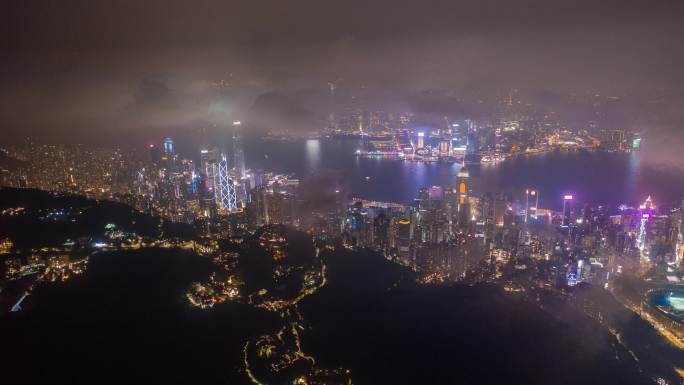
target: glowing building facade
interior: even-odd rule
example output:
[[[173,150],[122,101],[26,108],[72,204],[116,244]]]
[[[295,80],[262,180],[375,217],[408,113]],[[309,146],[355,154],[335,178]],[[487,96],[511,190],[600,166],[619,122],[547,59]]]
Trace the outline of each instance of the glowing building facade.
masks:
[[[174,151],[173,139],[172,141],[172,139],[167,137],[167,138],[164,139],[163,145],[164,149],[164,153],[168,155],[173,155]]]
[[[561,227],[569,227],[572,215],[572,204],[574,196],[569,194],[565,194],[563,198],[562,218]]]
[[[417,149],[421,149],[425,147],[425,137],[424,139],[425,134],[423,132],[419,132],[417,135]]]
[[[233,136],[233,149],[234,163],[236,175],[238,180],[244,178],[246,172],[245,168],[244,151],[242,143],[242,139],[240,131],[241,123],[240,121],[234,121],[233,124],[234,129]]]
[[[459,226],[466,226],[470,219],[470,213],[468,201],[468,185],[469,173],[467,169],[464,164],[463,164],[458,174],[458,208]]]
[[[237,208],[237,201],[235,185],[234,181],[230,177],[228,166],[225,156],[223,156],[221,161],[213,164],[214,196],[218,209],[223,212],[234,212]]]
[[[640,205],[639,210],[641,215],[640,222],[639,232],[637,240],[637,245],[638,249],[642,252],[642,256],[646,248],[646,244],[647,224],[651,218],[655,213],[656,206],[652,201],[651,197],[649,196],[644,203]]]

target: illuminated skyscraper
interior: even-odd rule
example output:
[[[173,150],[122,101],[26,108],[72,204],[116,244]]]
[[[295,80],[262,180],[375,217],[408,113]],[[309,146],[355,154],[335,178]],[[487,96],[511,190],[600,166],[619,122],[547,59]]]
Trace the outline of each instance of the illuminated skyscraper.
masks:
[[[396,224],[396,229],[397,239],[396,243],[397,251],[397,256],[402,263],[406,265],[410,265],[411,263],[410,251],[411,245],[411,221],[407,219],[400,219]]]
[[[241,121],[234,121],[233,124],[234,129],[233,136],[233,149],[234,163],[236,175],[238,180],[242,180],[245,175],[245,170],[244,151],[242,142],[242,138],[240,133]]]
[[[469,173],[467,169],[464,164],[463,164],[458,174],[458,192],[459,196],[458,201],[458,206],[459,226],[466,226],[470,219],[470,215],[468,201],[468,185]]]
[[[174,151],[173,141],[172,139],[167,137],[168,138],[165,138],[163,143],[164,149],[164,153],[169,156],[173,155]]]
[[[446,218],[447,228],[449,235],[453,235],[454,232],[453,225],[457,223],[458,217],[458,206],[459,196],[457,188],[448,188],[444,190],[444,209],[446,214]]]
[[[424,132],[419,132],[417,135],[417,149],[420,149],[424,148],[424,136],[425,136]]]
[[[217,163],[220,158],[219,150],[216,147],[211,149],[205,149],[201,150],[200,157],[200,162],[201,172],[209,177],[213,178],[213,164]]]
[[[458,185],[459,201],[459,205],[464,205],[467,201],[467,191],[468,187],[467,185],[469,177],[469,173],[464,164],[460,170],[458,174]]]
[[[563,196],[563,202],[562,219],[561,226],[564,227],[568,227],[570,223],[571,217],[572,207],[573,195],[567,194]]]
[[[640,205],[639,210],[641,215],[639,233],[637,240],[637,246],[642,253],[646,248],[646,241],[647,225],[649,221],[655,213],[656,207],[652,200],[652,199],[649,195],[644,203]]]
[[[526,198],[525,215],[524,222],[527,223],[530,217],[536,218],[536,213],[538,206],[538,193],[536,190],[532,190],[526,189]]]
[[[422,242],[433,243],[441,242],[444,238],[444,234],[446,230],[445,221],[446,217],[444,214],[444,192],[442,187],[434,186],[430,188],[423,188],[419,190],[418,206],[419,230],[416,239]]]
[[[337,87],[336,83],[332,82],[328,82],[330,93],[329,91],[330,98],[329,96],[330,105],[331,109],[328,118],[328,128],[332,130],[336,129],[337,125],[337,122],[335,114],[335,91]]]
[[[439,144],[439,155],[442,156],[449,156],[451,153],[451,141],[447,140],[441,140]]]
[[[676,222],[677,230],[675,236],[676,236],[675,253],[675,262],[677,266],[681,266],[684,261],[684,199],[680,206],[679,210],[679,214]]]
[[[221,161],[213,164],[214,192],[215,201],[218,209],[224,212],[231,212],[237,210],[237,204],[235,188],[235,182],[230,178],[227,161],[224,155]]]
[[[218,148],[213,148],[211,149],[205,149],[201,150],[200,159],[200,163],[201,171],[204,177],[205,185],[205,190],[210,196],[214,196],[214,181],[215,177],[214,173],[215,167],[221,157]]]

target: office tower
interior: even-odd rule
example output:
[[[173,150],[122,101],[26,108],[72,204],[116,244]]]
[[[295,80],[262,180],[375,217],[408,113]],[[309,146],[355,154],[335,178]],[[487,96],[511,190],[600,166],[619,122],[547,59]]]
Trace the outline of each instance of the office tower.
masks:
[[[539,194],[537,190],[532,190],[528,189],[524,192],[526,193],[525,209],[525,213],[524,222],[527,223],[531,217],[536,219],[536,213],[538,206]]]
[[[279,192],[274,190],[272,193],[266,195],[266,205],[268,220],[268,224],[293,224],[293,214],[294,196],[284,192]]]
[[[238,181],[241,181],[245,176],[245,169],[244,152],[241,134],[240,132],[241,126],[241,121],[233,121],[233,148],[234,164],[236,176]]]
[[[459,205],[463,205],[467,203],[467,196],[469,173],[464,164],[462,166],[458,174],[458,184],[459,202],[458,200]]]
[[[384,211],[380,211],[378,215],[373,219],[373,239],[372,243],[380,248],[384,252],[386,252],[389,246],[390,219]]]
[[[421,149],[425,147],[424,139],[425,133],[423,132],[418,132],[417,137],[417,149]]]
[[[444,241],[444,235],[447,231],[445,224],[444,206],[444,192],[442,188],[437,186],[429,188],[423,188],[419,190],[418,205],[418,209],[420,234],[419,238],[421,242],[434,243]]]
[[[349,238],[347,242],[349,244],[358,247],[366,246],[367,239],[366,235],[368,228],[366,220],[368,214],[366,209],[363,206],[361,202],[355,202],[349,209],[348,215],[347,217]]]
[[[453,225],[457,223],[458,217],[458,206],[459,196],[458,192],[456,188],[448,188],[444,190],[444,208],[448,227],[448,231],[449,235],[453,235]]]
[[[223,212],[231,212],[237,210],[237,205],[234,181],[230,178],[227,161],[224,155],[223,157],[218,163],[214,163],[213,166],[214,196],[218,209]]]
[[[663,262],[670,262],[666,258],[671,256],[672,248],[672,244],[670,241],[671,228],[672,228],[671,218],[667,215],[653,215],[648,222],[645,243],[649,253],[649,258],[654,261]]]
[[[174,151],[174,147],[172,139],[168,137],[164,139],[162,146],[162,150],[160,167],[162,167],[162,171],[166,174],[163,176],[167,179],[171,178],[171,174],[176,171],[175,158]]]
[[[268,194],[266,186],[258,186],[250,192],[251,197],[249,206],[249,212],[252,216],[251,221],[255,227],[260,227],[265,225],[269,223],[267,194]]]
[[[571,218],[572,206],[572,202],[574,198],[573,195],[567,194],[563,197],[562,219],[561,224],[562,227],[568,227],[570,223]]]
[[[329,91],[330,112],[328,118],[328,128],[332,130],[337,129],[337,122],[335,114],[335,92],[337,85],[333,82],[329,82]]]
[[[672,245],[673,227],[672,218],[667,215],[656,215],[656,206],[649,195],[644,203],[639,206],[639,212],[640,216],[639,227],[637,238],[637,248],[640,250],[642,266],[648,267],[651,262],[658,261],[663,262],[666,256],[670,256],[672,251]],[[678,230],[673,231],[678,233]]]
[[[439,155],[442,156],[449,156],[451,153],[451,141],[449,140],[441,140],[439,143]]]
[[[675,234],[676,239],[675,248],[675,262],[677,266],[681,266],[684,261],[684,200],[683,200],[678,211],[679,214],[676,221],[674,221],[673,227],[677,226],[677,230]]]
[[[647,225],[650,219],[654,216],[656,207],[652,201],[652,197],[648,196],[644,203],[640,205],[639,209],[640,217],[639,228],[639,232],[637,240],[637,246],[639,250],[643,252],[646,248],[646,243]]]
[[[466,226],[470,219],[469,215],[468,192],[468,187],[469,173],[467,169],[464,164],[463,164],[458,174],[458,192],[459,196],[458,201],[458,221],[460,226]]]
[[[410,265],[411,261],[410,255],[411,243],[411,221],[408,219],[400,219],[396,224],[397,243],[396,241],[398,259],[405,265]]]
[[[218,148],[213,148],[211,149],[202,149],[200,155],[200,165],[203,183],[203,192],[205,193],[206,199],[214,199],[215,195],[214,181],[216,179],[214,174],[215,166],[220,161],[220,154]],[[204,206],[209,207],[209,204]]]
[[[473,121],[469,121],[468,125],[468,129],[466,135],[466,140],[465,159],[478,163],[481,157],[478,155],[479,143],[479,137],[477,127]]]
[[[200,158],[200,162],[201,172],[208,176],[212,176],[212,165],[218,162],[221,158],[220,153],[218,149],[214,147],[215,148],[201,150]]]
[[[172,139],[167,137],[168,138],[165,138],[163,143],[164,153],[169,157],[171,157],[174,153],[174,148],[173,141]]]
[[[430,237],[429,234],[429,225],[431,221],[430,209],[429,194],[429,188],[421,188],[418,192],[418,196],[417,201],[418,205],[417,216],[417,242],[428,242]]]

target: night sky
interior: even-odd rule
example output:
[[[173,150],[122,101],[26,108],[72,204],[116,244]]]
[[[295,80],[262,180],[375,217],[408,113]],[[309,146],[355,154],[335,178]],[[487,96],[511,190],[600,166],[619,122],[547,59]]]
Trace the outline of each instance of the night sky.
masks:
[[[0,120],[5,140],[12,141],[29,134],[49,140],[114,143],[140,140],[240,118],[253,121],[256,126],[277,126],[303,130],[319,128],[329,81],[338,84],[339,93],[357,94],[361,89],[368,107],[443,114],[454,111],[473,113],[467,107],[460,107],[449,97],[494,98],[514,88],[543,101],[550,95],[588,94],[617,95],[624,98],[626,108],[653,132],[679,134],[682,115],[684,76],[684,4],[680,1],[562,1],[538,0],[510,1],[263,1],[121,1],[107,2],[79,1],[18,1],[4,6],[0,20],[0,38],[4,58],[0,62]],[[254,112],[264,99],[269,107],[276,106],[274,116]],[[229,81],[230,87],[215,87],[223,79]]]

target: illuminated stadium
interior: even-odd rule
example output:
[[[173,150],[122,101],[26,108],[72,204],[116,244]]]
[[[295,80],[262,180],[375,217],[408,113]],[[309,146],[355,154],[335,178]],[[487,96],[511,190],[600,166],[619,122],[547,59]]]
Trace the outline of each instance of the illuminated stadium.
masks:
[[[644,303],[644,310],[648,311],[650,315],[666,326],[681,337],[684,333],[684,287],[669,287],[665,288],[655,289],[647,292]]]

